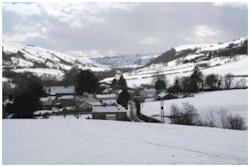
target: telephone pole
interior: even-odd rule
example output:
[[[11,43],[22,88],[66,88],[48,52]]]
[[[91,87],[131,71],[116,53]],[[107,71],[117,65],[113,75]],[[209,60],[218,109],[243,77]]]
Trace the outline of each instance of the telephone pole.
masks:
[[[164,100],[162,100],[160,101],[161,113],[161,122],[164,123],[165,122],[164,119]]]

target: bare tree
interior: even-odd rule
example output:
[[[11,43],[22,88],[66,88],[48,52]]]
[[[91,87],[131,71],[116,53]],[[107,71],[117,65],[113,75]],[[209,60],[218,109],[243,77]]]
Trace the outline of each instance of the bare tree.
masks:
[[[224,85],[226,89],[231,89],[232,87],[233,82],[234,80],[233,75],[229,73],[230,74],[226,74],[224,78],[224,84],[226,85]]]
[[[239,88],[247,88],[247,80],[245,78],[241,78],[238,82],[237,80],[236,87]]]
[[[228,113],[226,109],[225,108],[221,108],[217,113],[219,117],[219,118],[222,128],[226,129],[227,127],[228,129],[228,124],[227,119]]]

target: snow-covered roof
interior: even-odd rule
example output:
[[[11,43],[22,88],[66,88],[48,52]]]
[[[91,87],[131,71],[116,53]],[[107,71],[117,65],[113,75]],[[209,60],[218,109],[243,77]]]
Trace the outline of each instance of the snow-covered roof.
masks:
[[[97,101],[87,101],[89,102],[85,102],[93,106],[101,106],[103,104],[101,102]]]
[[[164,91],[164,92],[159,93],[158,96],[158,97],[162,97],[161,98],[167,95],[168,93]]]
[[[52,110],[37,110],[39,111],[35,111],[34,114],[35,115],[37,115],[42,114],[40,115],[53,112]]]
[[[101,103],[108,104],[112,104],[116,103],[116,99],[105,99],[101,101],[103,102]]]
[[[3,77],[2,78],[2,82],[8,82],[9,80],[9,78]]]
[[[105,99],[112,98],[116,98],[116,94],[98,94],[95,96],[99,99]]]
[[[59,99],[74,99],[75,98],[74,95],[62,95],[64,96],[60,96]]]
[[[62,94],[74,94],[75,92],[75,86],[66,86],[68,87],[62,86],[50,86],[52,87],[47,87],[46,90],[47,93],[51,95]]]
[[[45,102],[49,100],[53,100],[57,97],[53,96],[49,96],[47,97],[42,97],[41,96],[40,101]]]
[[[93,112],[103,113],[108,112],[126,112],[126,109],[120,105],[111,105],[113,106],[109,105],[111,106],[93,106]]]

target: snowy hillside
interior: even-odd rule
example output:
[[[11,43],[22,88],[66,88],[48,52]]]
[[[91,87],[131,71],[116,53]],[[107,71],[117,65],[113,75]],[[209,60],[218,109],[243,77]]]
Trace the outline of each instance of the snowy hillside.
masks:
[[[185,45],[177,47],[173,51],[171,50],[167,52],[169,57],[165,59],[164,54],[152,60],[150,64],[144,67],[130,72],[124,73],[124,76],[127,81],[129,87],[137,87],[143,84],[152,84],[153,79],[157,75],[166,75],[171,85],[176,77],[189,76],[192,72],[195,66],[198,66],[205,75],[214,73],[218,74],[223,75],[230,73],[234,75],[248,75],[248,66],[247,43],[247,38],[241,38],[238,40],[232,41],[220,44],[209,44],[195,45]],[[111,82],[114,78],[107,78],[102,81],[105,82]]]
[[[163,63],[167,63],[173,60],[177,60],[179,61],[175,63],[177,64],[182,64],[190,62],[197,62],[204,61],[218,57],[232,57],[236,55],[248,54],[247,53],[247,48],[248,40],[245,36],[236,40],[228,41],[223,43],[207,44],[190,44],[178,46],[167,51],[163,53],[159,56],[151,61],[148,65]]]
[[[149,63],[152,59],[157,57],[159,55],[157,54],[132,54],[130,55],[122,55],[110,56],[104,57],[92,58],[93,61],[99,64],[101,64],[109,66],[111,68],[134,68],[141,67]]]
[[[241,90],[228,90],[220,91],[204,92],[197,94],[193,97],[178,99],[165,100],[164,103],[165,115],[170,115],[171,110],[170,112],[171,105],[177,105],[178,107],[182,107],[182,104],[187,102],[195,107],[202,118],[203,119],[206,115],[207,114],[212,112],[215,118],[219,110],[224,109],[229,113],[234,114],[238,114],[242,117],[243,117],[246,122],[248,121],[248,89],[245,89]],[[142,104],[142,113],[147,115],[150,116],[159,115],[154,118],[159,118],[160,112],[160,101],[155,101],[153,102],[146,102]]]
[[[142,85],[143,84],[152,84],[153,78],[160,73],[166,75],[166,77],[170,84],[172,84],[175,78],[178,77],[190,76],[196,64],[197,63],[191,63],[176,65],[175,64],[171,65],[175,61],[171,62],[170,62],[168,66],[160,64],[144,68],[139,69],[131,72],[124,73],[123,75],[127,81],[128,86],[131,87],[138,87]],[[209,64],[214,64],[214,65],[208,68],[202,68],[201,70],[204,75],[211,74],[215,74],[224,75],[230,73],[234,75],[247,75],[248,73],[248,56],[246,55],[242,55],[234,58],[233,59],[229,58],[223,59],[218,58],[208,61],[211,63]],[[113,77],[109,78],[105,78],[102,82],[110,82],[115,78]]]
[[[111,121],[79,120],[75,119],[56,120],[3,120],[3,149],[2,156],[3,164],[65,164],[147,164],[163,164],[167,165],[186,164],[208,164],[212,165],[217,164],[248,164],[247,147],[248,143],[247,138],[247,131],[226,130],[222,129],[163,124],[138,123]]]
[[[94,71],[101,71],[105,70],[105,67],[95,63],[86,57],[80,56],[76,56],[65,54],[55,51],[43,48],[30,45],[24,45],[19,43],[7,42],[3,42],[3,69],[11,69],[17,72],[29,71],[36,73],[36,71],[40,71],[39,68],[45,69],[43,72],[44,74],[57,76],[58,73],[62,73],[65,70],[70,70],[74,65],[82,69],[90,69]],[[53,71],[57,71],[56,73]],[[37,74],[40,75],[41,73]]]

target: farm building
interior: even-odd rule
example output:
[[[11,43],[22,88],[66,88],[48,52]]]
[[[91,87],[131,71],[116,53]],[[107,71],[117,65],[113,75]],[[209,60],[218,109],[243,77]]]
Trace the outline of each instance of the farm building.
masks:
[[[116,103],[116,94],[97,94],[96,97],[98,100],[104,104],[106,104],[110,105]]]
[[[47,95],[54,96],[70,95],[75,95],[75,86],[53,86],[49,87],[46,87],[45,90]]]
[[[53,107],[64,108],[62,107],[74,106],[76,105],[75,92],[75,87],[73,86],[66,86],[68,87],[62,86],[52,86],[50,87],[46,87],[45,89],[47,96],[48,97],[44,97],[40,98],[40,100],[45,109],[50,109]]]
[[[127,110],[121,106],[117,104],[113,105],[105,106],[93,106],[92,117],[93,119],[110,120],[119,120],[124,121],[128,120],[127,117]]]

